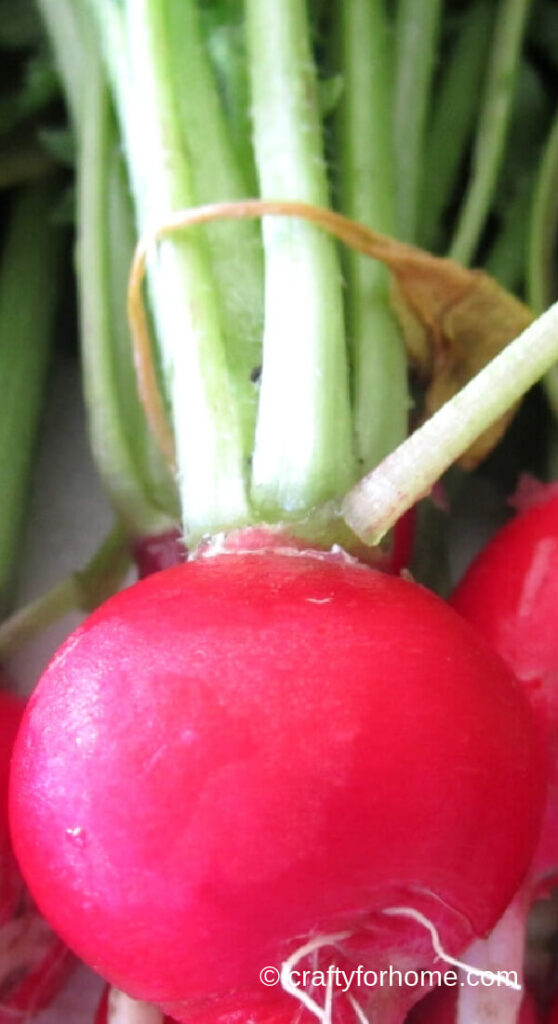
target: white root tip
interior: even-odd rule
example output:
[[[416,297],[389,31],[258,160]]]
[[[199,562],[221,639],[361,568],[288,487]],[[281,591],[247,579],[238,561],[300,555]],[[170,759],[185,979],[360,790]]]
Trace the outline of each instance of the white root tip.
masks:
[[[150,1004],[134,1000],[115,988],[110,988],[107,1017],[107,1024],[163,1024],[163,1014],[158,1008]]]
[[[502,974],[477,968],[453,957],[444,950],[436,927],[428,918],[416,909],[408,907],[393,907],[382,910],[385,915],[407,917],[422,925],[430,934],[433,948],[438,958],[448,964],[466,972],[470,976],[483,978],[490,983],[501,984],[517,991],[522,991],[522,985],[510,978],[503,972]]]
[[[350,936],[350,931],[331,935],[318,936],[297,948],[291,956],[281,964],[280,981],[284,991],[295,998],[315,1016],[321,1024],[332,1024],[332,1007],[333,997],[331,977],[328,977],[328,986],[326,990],[325,1003],[322,1008],[302,987],[295,984],[291,973],[303,959],[324,947],[334,945]]]

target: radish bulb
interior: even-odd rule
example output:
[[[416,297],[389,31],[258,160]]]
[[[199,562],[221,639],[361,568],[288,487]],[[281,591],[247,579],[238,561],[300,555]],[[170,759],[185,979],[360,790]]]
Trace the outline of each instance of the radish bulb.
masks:
[[[8,828],[8,786],[10,762],[13,746],[24,708],[24,701],[2,688],[0,694],[0,1024],[12,1024],[29,1020],[30,1015],[49,1004],[66,978],[73,963],[73,958],[61,940],[54,934],[34,906],[22,878],[12,851]]]
[[[558,632],[556,628],[556,610],[558,606],[558,498],[554,484],[545,489],[530,484],[527,506],[523,485],[521,502],[525,510],[502,528],[475,560],[451,598],[451,603],[492,645],[520,681],[537,717],[548,747],[549,787],[539,842],[524,885],[507,912],[506,922],[498,927],[499,940],[489,939],[485,946],[486,956],[494,967],[494,943],[501,943],[503,931],[506,936],[499,966],[505,970],[516,969],[521,977],[526,918],[534,900],[547,894],[558,879]],[[493,998],[501,1013],[502,990],[494,989]],[[515,1021],[517,1012],[517,1000],[514,1008],[501,1020]],[[510,942],[515,946],[516,954],[512,962],[510,958]]]
[[[0,930],[12,916],[20,899],[23,886],[22,880],[12,851],[8,825],[8,789],[10,764],[13,746],[24,708],[24,702],[4,689],[0,689]],[[6,681],[0,674],[0,683],[6,687]]]
[[[244,1013],[257,1024],[304,1015],[345,1022],[370,1013],[378,1024],[400,1022],[421,991],[415,984],[372,985],[354,977],[348,991],[302,979],[298,1003],[281,985],[260,982],[264,967],[301,969],[327,968],[414,969],[435,961],[430,923],[445,949],[455,954],[492,927],[522,880],[538,834],[545,785],[538,732],[523,692],[491,649],[442,601],[411,582],[363,567],[346,556],[272,549],[214,554],[153,575],[110,599],[75,632],[50,664],[30,701],[14,756],[11,803],[12,829],[17,856],[37,902],[55,928],[85,961],[132,997],[154,1003],[179,1021],[220,1024]]]

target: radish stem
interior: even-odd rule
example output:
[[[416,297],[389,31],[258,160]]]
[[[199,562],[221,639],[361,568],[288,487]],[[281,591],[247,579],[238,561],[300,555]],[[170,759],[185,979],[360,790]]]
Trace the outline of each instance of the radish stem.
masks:
[[[120,309],[115,309],[112,284],[117,273],[115,262],[114,227],[119,226],[118,246],[127,250],[122,217],[117,224],[110,215],[115,213],[117,179],[119,175],[113,119],[100,61],[94,58],[89,61],[87,79],[83,100],[78,166],[78,263],[80,291],[81,340],[84,368],[84,383],[91,443],[96,463],[115,508],[136,537],[162,532],[171,525],[171,519],[159,511],[163,486],[157,489],[157,503],[153,502],[145,484],[146,467],[140,464],[137,450],[145,433],[143,414],[135,392],[124,304],[120,294]],[[168,492],[170,480],[161,481]]]
[[[537,313],[553,300],[556,294],[556,263],[555,248],[558,223],[558,116],[556,116],[547,142],[535,190],[532,214],[528,263],[527,268],[529,301]],[[558,419],[558,368],[554,365],[547,374],[544,381],[547,398],[554,414]]]
[[[423,177],[423,153],[425,125],[430,102],[431,88],[440,23],[441,0],[400,0],[397,11],[394,118],[394,130],[396,169],[398,236],[407,241],[415,241],[417,230],[420,193]]]
[[[441,218],[450,202],[466,149],[474,129],[482,89],[488,44],[493,18],[493,6],[489,0],[477,0],[466,13],[452,49],[444,63],[443,76],[433,101],[433,112],[426,132],[423,182],[421,191],[420,244],[429,249],[439,248],[441,229]]]
[[[515,83],[523,38],[530,6],[530,0],[501,0],[497,15],[485,89],[474,146],[472,174],[462,207],[454,239],[449,253],[450,257],[465,264],[469,263],[474,256],[489,210],[499,172],[515,94]]]
[[[41,0],[41,7],[61,75],[77,143],[77,206],[78,238],[77,247],[84,388],[88,414],[88,426],[95,461],[113,505],[133,536],[162,532],[175,524],[178,513],[173,483],[149,433],[136,392],[125,309],[125,281],[134,242],[116,130],[91,19],[83,3],[69,3],[65,0]]]
[[[388,30],[381,3],[376,0],[347,0],[339,5],[334,28],[341,41],[341,67],[343,90],[337,116],[340,161],[339,188],[343,212],[351,218],[389,234],[393,234],[395,217],[394,166],[390,116],[391,90],[391,68]],[[359,465],[364,472],[373,466],[406,435],[408,401],[406,381],[406,361],[404,347],[388,301],[388,274],[386,268],[352,251],[346,254],[348,278],[348,324],[352,350],[354,420]]]
[[[168,74],[172,81],[185,148],[191,155],[192,189],[197,205],[217,199],[227,200],[248,197],[250,191],[232,146],[227,119],[221,104],[207,52],[204,48],[198,9],[193,0],[167,0],[169,51]],[[242,419],[243,447],[246,460],[250,456],[253,446],[257,405],[257,389],[251,375],[261,362],[261,337],[263,322],[263,267],[260,224],[246,222],[212,224],[206,230],[207,247],[214,278],[230,373]]]
[[[178,481],[185,528],[192,543],[204,534],[243,523],[251,517],[244,476],[247,468],[241,433],[241,419],[232,384],[205,245],[195,238],[167,240],[150,262],[148,275],[165,377],[171,403],[179,470]],[[175,97],[169,77],[169,28],[162,0],[140,0],[126,4],[125,18],[116,7],[92,2],[103,36],[103,47],[114,85],[141,233],[163,220],[175,209],[194,203],[191,163],[184,147]]]
[[[26,188],[14,199],[0,267],[0,410],[0,479],[2,483],[2,499],[0,505],[0,605],[6,601],[16,563],[16,551],[26,499],[31,464],[54,332],[54,321],[59,263],[59,234],[48,222],[55,194],[51,186]]]
[[[555,244],[558,221],[558,115],[556,115],[544,152],[536,185],[532,214],[528,267],[528,295],[530,304],[536,312],[540,312],[556,297],[556,288]]]
[[[434,483],[483,431],[489,427],[527,391],[558,359],[558,302],[533,323],[460,391],[407,439],[374,470],[356,485],[343,501],[342,513],[350,528],[367,544],[377,544],[403,513],[429,492]]]
[[[345,348],[341,279],[334,243],[311,224],[264,219],[263,230],[265,257],[265,318],[261,390],[253,461],[252,496],[259,510],[268,518],[278,518],[304,512],[341,492],[356,476]],[[329,195],[324,163],[315,71],[312,61],[305,10],[299,0],[246,0],[248,55],[251,77],[255,151],[262,195],[328,206]]]
[[[126,530],[119,524],[108,536],[83,570],[72,573],[0,624],[0,657],[4,658],[13,653],[38,633],[72,610],[78,609],[88,613],[117,591],[131,563]]]

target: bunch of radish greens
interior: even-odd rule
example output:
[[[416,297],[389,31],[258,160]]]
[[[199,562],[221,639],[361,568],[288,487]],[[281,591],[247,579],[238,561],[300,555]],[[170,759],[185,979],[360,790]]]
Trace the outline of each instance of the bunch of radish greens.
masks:
[[[61,281],[68,282],[62,252],[75,245],[79,344],[92,453],[115,513],[115,528],[88,566],[0,624],[1,658],[73,603],[92,613],[54,657],[30,699],[15,745],[11,773],[11,843],[33,899],[56,935],[110,984],[96,1022],[156,1024],[165,1018],[189,1024],[400,1023],[449,964],[461,973],[457,994],[437,1004],[455,1024],[533,1019],[549,1005],[553,981],[525,961],[526,923],[534,901],[551,897],[558,869],[558,631],[558,503],[552,483],[558,409],[556,271],[558,156],[558,10],[552,0],[41,0],[1,0],[13,70],[0,100],[0,168],[10,165],[0,285],[0,586],[7,602]],[[457,534],[466,497],[487,488],[503,506],[519,481],[516,518],[489,544],[446,604],[448,539]],[[0,1012],[29,1014],[2,989],[2,940],[13,924],[7,902],[0,930]],[[144,580],[115,594],[130,555]],[[522,394],[544,378],[512,424]],[[387,986],[377,979],[392,968],[401,979]],[[412,980],[418,970],[433,972],[425,985]],[[332,981],[338,967],[350,983]]]

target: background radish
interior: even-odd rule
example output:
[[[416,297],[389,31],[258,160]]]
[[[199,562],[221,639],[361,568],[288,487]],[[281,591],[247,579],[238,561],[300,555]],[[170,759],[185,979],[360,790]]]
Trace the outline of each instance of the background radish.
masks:
[[[556,609],[558,605],[558,499],[555,486],[550,486],[545,494],[544,488],[535,489],[526,500],[524,487],[522,503],[529,506],[507,524],[483,550],[470,567],[451,598],[452,605],[479,630],[499,653],[522,684],[539,720],[542,733],[546,738],[550,772],[549,789],[539,842],[525,883],[507,914],[507,920],[498,926],[499,937],[478,948],[479,961],[499,955],[501,967],[509,970],[512,962],[521,970],[526,918],[534,899],[549,892],[558,877],[558,635],[556,629]],[[498,955],[495,949],[503,940],[503,948]],[[502,1000],[501,993],[494,993],[494,1001]],[[515,948],[515,955],[510,951],[510,940]]]
[[[81,341],[93,450],[114,507],[133,540],[166,536],[179,522],[189,548],[206,535],[267,520],[311,530],[310,544],[336,534],[343,493],[400,441],[408,426],[407,363],[381,269],[350,255],[342,268],[333,242],[304,222],[222,225],[165,241],[149,250],[148,281],[158,396],[173,428],[167,463],[156,452],[136,393],[124,314],[125,279],[135,234],[149,233],[181,207],[256,193],[327,206],[333,196],[352,217],[415,242],[425,235],[466,263],[480,247],[486,252],[501,226],[501,209],[493,202],[526,33],[528,3],[359,2],[143,0],[39,0],[68,100],[75,144]],[[292,1005],[282,992],[264,992],[254,981],[256,962],[267,951],[276,963],[312,938],[304,960],[383,963],[395,952],[405,963],[431,962],[431,938],[419,919],[383,916],[384,900],[427,914],[452,950],[486,929],[510,897],[527,858],[538,793],[532,735],[514,688],[454,624],[399,591],[403,609],[377,596],[357,612],[362,590],[308,573],[313,590],[284,601],[287,576],[302,570],[302,554],[275,577],[276,556],[260,556],[264,579],[252,576],[240,551],[217,576],[223,602],[188,600],[167,594],[156,611],[118,604],[110,628],[102,615],[48,672],[55,699],[38,697],[29,722],[47,721],[47,737],[31,724],[28,734],[42,754],[17,793],[18,842],[45,903],[112,978],[173,1002],[180,1017],[250,1012],[251,1021],[282,1015]],[[433,330],[420,363],[428,374],[452,363]],[[374,992],[375,1013],[399,1019],[410,995]],[[438,45],[466,75],[434,80]],[[336,1001],[337,1019],[356,1012],[367,994],[357,987],[350,1000]],[[424,200],[445,166],[445,192],[437,205]],[[451,430],[441,439],[435,428],[431,447],[450,460]],[[79,687],[75,665],[90,642],[89,667]],[[373,603],[377,620],[372,644],[363,612]],[[477,56],[477,39],[488,39],[486,72]],[[333,669],[331,678],[315,660],[319,650]],[[305,631],[290,615],[302,603]],[[32,828],[45,838],[50,818],[48,857]],[[335,166],[335,189],[326,171],[330,152]],[[149,809],[144,822],[132,818],[142,803]],[[456,218],[450,199],[466,193]],[[550,115],[544,115],[535,137],[540,142]],[[182,578],[203,584],[203,569]],[[423,493],[422,459],[413,460]],[[244,599],[248,589],[256,595],[256,610]],[[543,92],[552,78],[544,61]],[[208,636],[220,649],[208,656]],[[177,960],[185,942],[189,961]]]
[[[547,1017],[546,1018],[546,1024],[557,1024],[558,1020],[558,999],[554,998]]]
[[[12,853],[8,827],[8,791],[10,762],[14,742],[23,712],[24,701],[8,692],[6,678],[0,675],[0,750],[0,927],[9,920],[14,911],[22,892],[22,881]]]
[[[181,1021],[214,1013],[217,998],[226,1014],[246,1006],[262,1021],[288,1005],[289,995],[257,984],[258,973],[265,964],[279,964],[309,939],[332,936],[314,956],[321,963],[417,966],[434,960],[431,935],[414,919],[384,916],[384,909],[402,905],[424,913],[436,926],[446,947],[459,950],[492,925],[521,880],[536,834],[543,786],[536,737],[523,696],[499,661],[442,602],[417,586],[347,561],[346,556],[252,551],[210,556],[157,574],[110,600],[72,637],[51,664],[32,698],[17,747],[12,778],[12,829],[18,857],[39,904],[57,930],[85,960],[130,995],[160,1004]],[[388,1020],[400,1020],[417,993],[403,988],[366,993]]]
[[[12,852],[8,829],[8,776],[12,749],[24,708],[23,700],[2,689],[0,693],[0,1024],[28,1021],[31,1015],[48,1005],[68,975],[74,959],[64,944],[51,930],[33,905]]]
[[[483,550],[473,563],[452,595],[451,604],[490,642],[520,681],[538,717],[549,747],[550,788],[539,846],[530,870],[530,878],[535,892],[552,882],[558,870],[558,632],[556,628],[556,608],[558,604],[558,498],[552,485],[546,501],[539,492],[536,502],[509,522]]]

